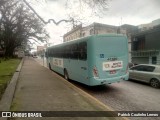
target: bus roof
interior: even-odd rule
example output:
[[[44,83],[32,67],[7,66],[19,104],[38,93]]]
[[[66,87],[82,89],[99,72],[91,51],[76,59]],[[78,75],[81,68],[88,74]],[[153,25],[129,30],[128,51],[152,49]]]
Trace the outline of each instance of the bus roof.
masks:
[[[57,47],[60,46],[74,43],[87,40],[89,38],[100,37],[104,37],[102,36],[107,37],[112,37],[121,36],[122,37],[126,35],[120,34],[95,34],[97,35],[92,35],[84,37],[83,37],[76,39],[71,40],[60,44],[55,45],[48,47],[48,49],[53,47]]]

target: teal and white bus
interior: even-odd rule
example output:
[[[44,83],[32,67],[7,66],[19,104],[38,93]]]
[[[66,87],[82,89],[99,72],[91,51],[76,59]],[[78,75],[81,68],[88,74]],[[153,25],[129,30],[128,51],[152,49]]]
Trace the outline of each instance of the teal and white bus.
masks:
[[[69,79],[74,80],[87,85],[92,86],[107,84],[118,82],[122,80],[128,80],[128,43],[127,37],[122,35],[116,34],[110,34],[108,35],[94,35],[67,42],[47,48],[46,52],[47,62],[48,67],[54,71],[64,76],[64,78],[68,80]]]

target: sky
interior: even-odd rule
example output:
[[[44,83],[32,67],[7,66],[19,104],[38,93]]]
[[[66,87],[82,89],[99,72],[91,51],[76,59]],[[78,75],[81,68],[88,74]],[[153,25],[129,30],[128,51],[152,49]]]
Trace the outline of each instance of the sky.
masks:
[[[62,19],[69,19],[69,16],[76,18],[74,19],[79,19],[82,23],[83,26],[85,26],[93,23],[94,22],[118,26],[124,24],[137,25],[149,23],[156,19],[160,18],[160,0],[108,0],[108,9],[98,16],[92,13],[98,12],[96,13],[102,13],[99,11],[94,11],[88,8],[86,5],[82,7],[78,7],[79,3],[76,1],[80,1],[78,0],[69,0],[68,4],[68,8],[66,8],[66,1],[68,0],[27,0],[29,3],[42,18],[46,21],[48,21],[48,19],[53,19],[57,21],[61,20]],[[50,23],[46,25],[47,32],[48,31],[51,38],[50,37],[49,43],[57,44],[62,42],[63,40],[63,36],[67,31],[71,30],[72,26],[70,23],[62,23],[57,26],[52,23]]]

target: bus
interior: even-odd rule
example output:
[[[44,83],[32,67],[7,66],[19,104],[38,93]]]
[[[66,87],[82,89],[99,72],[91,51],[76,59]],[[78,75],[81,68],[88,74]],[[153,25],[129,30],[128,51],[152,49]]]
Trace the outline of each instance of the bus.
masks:
[[[81,38],[67,42],[57,45],[46,48],[46,52],[47,64],[49,68],[50,69],[62,75],[63,75],[66,80],[74,80],[81,83],[85,84],[89,86],[94,86],[119,82],[122,80],[128,80],[128,74],[129,76],[128,69],[128,41],[126,36],[119,34],[106,34],[102,35],[94,35]]]

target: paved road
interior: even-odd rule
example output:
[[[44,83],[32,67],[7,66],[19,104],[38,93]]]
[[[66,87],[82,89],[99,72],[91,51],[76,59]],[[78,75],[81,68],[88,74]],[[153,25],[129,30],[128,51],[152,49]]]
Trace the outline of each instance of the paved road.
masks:
[[[142,83],[133,81],[122,81],[122,82],[109,85],[100,86],[96,87],[90,87],[80,84],[76,82],[71,82],[82,89],[96,98],[105,104],[112,108],[116,111],[160,111],[160,89],[153,88],[151,87],[147,84]],[[137,120],[141,120],[142,118],[140,117],[138,118],[132,118],[130,119]],[[148,120],[153,119],[153,118],[145,118],[145,120]],[[160,119],[160,118],[154,118],[156,120]]]
[[[96,87],[89,87],[76,83],[76,85],[77,85],[92,95],[97,98],[104,103],[109,105],[115,110],[120,111],[118,110],[124,111],[122,110],[131,111],[144,111],[142,110],[149,111],[159,111],[160,109],[160,89],[157,89],[153,88],[146,84],[132,81],[123,81],[120,83],[116,83],[109,85],[100,86]]]

